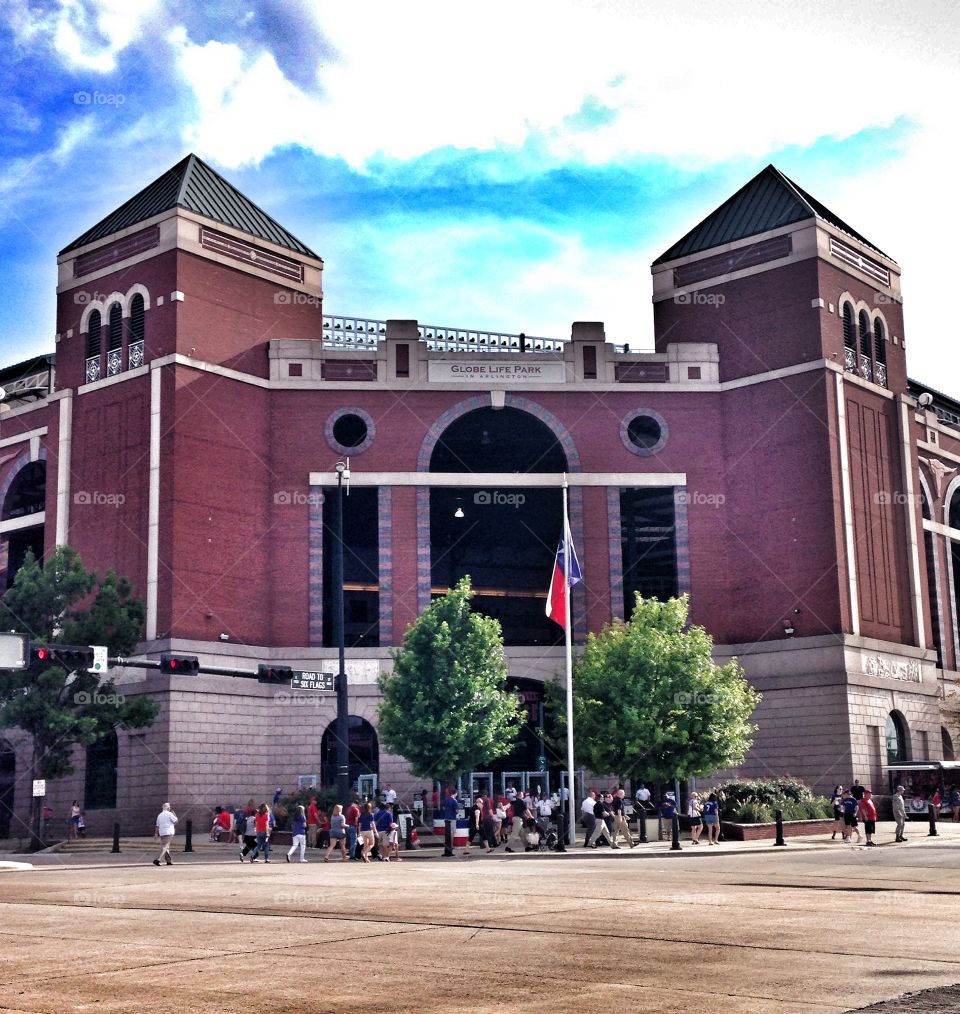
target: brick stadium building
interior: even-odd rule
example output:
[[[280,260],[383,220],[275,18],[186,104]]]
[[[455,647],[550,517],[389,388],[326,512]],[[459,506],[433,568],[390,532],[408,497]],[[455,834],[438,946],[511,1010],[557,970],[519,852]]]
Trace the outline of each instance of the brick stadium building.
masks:
[[[344,525],[347,668],[350,677],[351,775],[373,774],[403,790],[417,788],[403,761],[378,748],[376,683],[409,622],[463,573],[472,575],[478,608],[502,621],[514,683],[528,705],[528,723],[517,749],[495,771],[534,771],[541,686],[562,670],[562,647],[542,609],[560,528],[560,477],[569,475],[572,524],[585,579],[573,597],[576,640],[623,615],[633,596],[690,593],[693,618],[714,636],[718,658],[736,654],[764,696],[745,773],[796,773],[823,789],[855,777],[882,787],[890,759],[953,756],[939,701],[958,670],[957,582],[960,578],[960,404],[907,380],[899,265],[770,165],[652,264],[656,351],[641,353],[606,340],[603,323],[574,323],[569,341],[323,313],[321,258],[192,155],[66,247],[59,256],[57,355],[1,373],[6,395],[0,420],[0,540],[8,585],[28,548],[41,553],[68,542],[91,567],[126,574],[148,606],[143,655],[175,650],[198,654],[207,664],[253,668],[260,661],[333,670],[330,503],[337,461],[350,456],[352,473]],[[163,707],[155,726],[77,753],[75,777],[53,786],[49,799],[59,818],[75,796],[85,802],[89,826],[148,824],[162,799],[200,807],[261,797],[304,776],[332,782],[334,695],[308,695],[229,676],[174,677],[126,670],[123,692],[152,694]],[[11,731],[1,761],[5,804],[26,813],[28,757]]]

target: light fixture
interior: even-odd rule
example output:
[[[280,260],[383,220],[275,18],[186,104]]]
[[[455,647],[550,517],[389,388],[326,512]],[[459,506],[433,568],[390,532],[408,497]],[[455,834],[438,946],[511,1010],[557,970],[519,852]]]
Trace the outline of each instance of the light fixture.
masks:
[[[224,631],[219,634],[219,640],[224,642],[230,640],[230,635]]]
[[[785,619],[782,621],[784,634],[786,636],[793,636],[795,632],[794,624],[792,619]]]
[[[454,518],[462,519],[466,516],[462,506],[462,504],[458,499],[456,508],[454,512]]]

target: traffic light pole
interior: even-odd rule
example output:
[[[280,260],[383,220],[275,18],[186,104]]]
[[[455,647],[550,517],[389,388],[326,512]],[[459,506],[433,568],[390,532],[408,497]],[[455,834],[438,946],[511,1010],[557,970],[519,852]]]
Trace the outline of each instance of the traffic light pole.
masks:
[[[339,461],[336,466],[338,481],[335,505],[335,522],[332,582],[334,593],[333,635],[338,648],[338,676],[336,685],[337,699],[336,732],[337,756],[337,786],[338,798],[345,809],[350,801],[349,755],[348,748],[349,725],[348,720],[348,689],[345,662],[343,547],[343,482],[345,477],[349,480],[349,465]]]

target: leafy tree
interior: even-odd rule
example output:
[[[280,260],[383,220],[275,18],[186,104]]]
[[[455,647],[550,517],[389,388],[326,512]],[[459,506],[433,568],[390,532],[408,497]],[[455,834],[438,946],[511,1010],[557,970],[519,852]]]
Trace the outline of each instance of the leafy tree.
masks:
[[[598,634],[589,635],[583,653],[574,666],[574,731],[578,763],[598,773],[610,773],[625,779],[638,773],[657,781],[708,775],[717,770],[740,763],[750,745],[755,727],[748,721],[762,696],[748,683],[736,658],[718,666],[711,657],[712,639],[702,627],[686,627],[689,609],[687,596],[663,602],[638,596],[630,622],[614,622]]]
[[[383,698],[379,710],[378,733],[387,750],[407,758],[415,775],[450,783],[462,774],[509,751],[516,733],[517,699],[506,687],[507,667],[499,622],[470,611],[472,592],[468,575],[443,598],[433,602],[405,633],[403,647],[393,652],[394,671],[379,678]]]
[[[148,697],[125,698],[112,679],[82,670],[69,672],[58,665],[45,670],[0,671],[0,728],[16,727],[24,731],[32,742],[31,779],[57,779],[72,773],[71,754],[75,745],[90,746],[116,728],[141,728],[151,724],[160,708]],[[129,582],[110,571],[102,581],[84,568],[76,550],[59,546],[42,568],[29,551],[11,587],[0,601],[0,628],[27,633],[32,641],[71,644],[106,644],[111,655],[129,654],[137,643],[144,618],[144,604],[132,597]],[[34,800],[33,848],[39,847],[39,800]]]

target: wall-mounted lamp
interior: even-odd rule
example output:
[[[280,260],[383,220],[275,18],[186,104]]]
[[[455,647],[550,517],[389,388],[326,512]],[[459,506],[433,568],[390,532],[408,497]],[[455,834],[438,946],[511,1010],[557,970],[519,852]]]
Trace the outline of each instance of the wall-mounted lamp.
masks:
[[[792,619],[783,619],[782,623],[783,625],[783,631],[785,636],[793,636],[795,632],[795,627]]]

